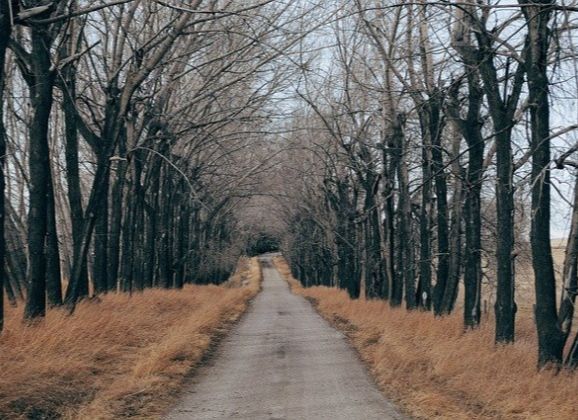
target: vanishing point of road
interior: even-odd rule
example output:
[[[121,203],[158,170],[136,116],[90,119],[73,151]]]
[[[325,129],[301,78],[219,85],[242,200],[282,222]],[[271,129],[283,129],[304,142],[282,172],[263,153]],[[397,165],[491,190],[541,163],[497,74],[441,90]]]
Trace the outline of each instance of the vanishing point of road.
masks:
[[[246,314],[219,346],[217,353],[208,364],[197,371],[190,387],[184,391],[181,401],[166,417],[171,420],[247,419],[256,420],[288,419],[376,420],[403,418],[394,407],[380,392],[344,336],[320,317],[306,300],[291,293],[286,283],[271,263],[270,257],[261,257],[264,278],[263,289],[252,303]]]

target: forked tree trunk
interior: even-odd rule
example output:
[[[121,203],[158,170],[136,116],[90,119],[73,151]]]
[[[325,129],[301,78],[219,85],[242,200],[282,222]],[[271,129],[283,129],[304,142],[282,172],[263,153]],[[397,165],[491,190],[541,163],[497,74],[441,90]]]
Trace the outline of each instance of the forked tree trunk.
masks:
[[[468,163],[466,179],[465,216],[465,260],[464,283],[464,325],[466,329],[476,327],[480,324],[481,310],[481,287],[482,277],[481,254],[481,192],[484,168],[484,153],[485,143],[482,134],[483,121],[480,115],[484,94],[480,81],[479,62],[480,58],[479,51],[473,44],[472,24],[475,20],[475,15],[473,7],[458,9],[452,36],[452,45],[460,54],[465,63],[465,68],[468,90],[468,105],[466,118],[461,120],[458,97],[459,85],[450,94],[450,104],[448,110],[467,143],[468,149]]]
[[[496,248],[497,278],[496,300],[494,309],[496,317],[495,339],[496,343],[512,343],[515,338],[515,319],[517,308],[515,301],[515,276],[513,251],[514,243],[514,212],[513,157],[511,141],[511,137],[513,126],[513,118],[520,95],[524,78],[524,70],[523,65],[519,65],[510,84],[512,86],[510,95],[504,101],[500,88],[500,84],[494,61],[495,57],[491,35],[484,31],[476,33],[480,49],[477,59],[483,81],[484,90],[488,99],[488,105],[495,135],[496,153],[496,208],[497,212],[496,235],[497,239]]]
[[[100,204],[105,201],[108,190],[109,164],[102,165],[97,165],[97,167],[90,196],[86,208],[78,249],[75,249],[71,274],[69,285],[70,291],[67,290],[67,297],[66,301],[70,314],[74,311],[76,304],[80,297],[82,269],[86,260],[94,228],[96,217],[98,213]],[[106,155],[110,155],[113,153],[109,150]]]

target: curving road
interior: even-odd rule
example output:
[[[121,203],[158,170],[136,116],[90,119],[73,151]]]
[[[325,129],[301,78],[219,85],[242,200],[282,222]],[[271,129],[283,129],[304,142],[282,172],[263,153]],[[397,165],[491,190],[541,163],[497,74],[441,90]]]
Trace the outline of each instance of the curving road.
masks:
[[[221,344],[217,353],[208,365],[199,369],[190,388],[185,391],[181,401],[166,418],[173,420],[196,419],[316,419],[348,420],[397,419],[403,418],[381,394],[343,335],[327,324],[304,299],[290,293],[288,285],[272,265],[269,257],[261,257],[264,279],[262,292],[256,297],[245,316]]]

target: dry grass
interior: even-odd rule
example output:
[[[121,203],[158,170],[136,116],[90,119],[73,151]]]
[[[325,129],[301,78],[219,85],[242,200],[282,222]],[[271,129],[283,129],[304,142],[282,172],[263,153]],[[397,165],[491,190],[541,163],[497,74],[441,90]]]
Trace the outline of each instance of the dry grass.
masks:
[[[567,373],[556,375],[550,372],[537,373],[536,368],[536,344],[534,327],[530,317],[519,320],[516,345],[496,348],[493,343],[493,328],[488,321],[478,330],[466,333],[462,331],[462,321],[459,314],[435,320],[431,314],[390,308],[384,301],[351,300],[345,292],[330,288],[319,287],[304,289],[290,275],[288,267],[281,258],[275,264],[290,281],[293,291],[313,301],[318,311],[338,328],[346,333],[362,358],[367,364],[384,393],[409,414],[417,418],[435,419],[578,419],[576,397],[578,390],[578,376]]]
[[[109,419],[128,418],[158,418],[174,399],[174,396],[186,377],[207,352],[211,345],[245,310],[249,301],[260,289],[261,271],[256,258],[244,263],[244,272],[240,275],[247,280],[245,287],[188,286],[181,290],[150,290],[130,296],[125,294],[107,295],[99,302],[85,302],[80,304],[74,316],[70,317],[57,310],[50,311],[45,321],[36,326],[26,327],[21,326],[21,310],[8,310],[6,331],[0,337],[0,418],[14,419],[27,418]]]

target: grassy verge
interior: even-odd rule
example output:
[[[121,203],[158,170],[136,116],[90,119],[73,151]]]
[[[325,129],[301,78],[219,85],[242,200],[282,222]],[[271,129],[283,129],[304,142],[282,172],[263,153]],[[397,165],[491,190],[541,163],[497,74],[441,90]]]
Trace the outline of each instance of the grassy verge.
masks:
[[[519,321],[516,344],[498,348],[493,344],[493,328],[488,321],[478,330],[466,333],[462,331],[462,321],[459,314],[438,319],[427,313],[393,309],[384,301],[351,300],[346,293],[333,288],[319,287],[304,289],[292,278],[286,263],[281,259],[276,259],[276,266],[289,281],[294,292],[312,301],[318,311],[337,328],[345,332],[367,365],[385,394],[409,414],[418,419],[578,419],[576,396],[578,389],[578,374],[563,373],[558,375],[547,372],[537,373],[536,368],[536,340],[531,318],[527,317]]]
[[[98,302],[82,302],[72,318],[57,310],[50,311],[45,321],[33,327],[22,327],[21,322],[21,310],[9,310],[5,331],[0,337],[0,418],[14,419],[27,418],[110,419],[127,418],[158,418],[174,400],[175,395],[186,377],[200,361],[211,345],[246,309],[249,301],[260,290],[261,270],[256,259],[248,260],[232,279],[233,283],[241,279],[238,287],[230,283],[223,286],[187,286],[182,290],[150,290],[132,295],[116,294],[105,296]]]

